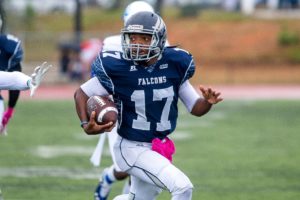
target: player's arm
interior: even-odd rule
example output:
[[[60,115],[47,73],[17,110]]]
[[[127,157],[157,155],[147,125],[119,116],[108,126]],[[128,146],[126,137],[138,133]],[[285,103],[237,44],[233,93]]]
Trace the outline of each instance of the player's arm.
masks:
[[[12,72],[0,71],[0,90],[26,90],[30,89],[31,91],[31,96],[33,95],[36,89],[37,89],[46,73],[52,66],[50,65],[46,65],[45,61],[41,66],[37,66],[34,71],[34,72],[31,76],[31,77],[21,72],[17,72],[17,71]]]
[[[108,95],[108,93],[105,89],[100,83],[96,77],[95,77],[86,82],[79,88],[75,91],[74,98],[76,107],[76,111],[79,118],[81,122],[81,125],[85,132],[89,135],[93,135],[111,131],[113,127],[113,123],[111,122],[108,123],[103,125],[98,125],[95,120],[95,112],[92,112],[92,113],[89,119],[86,110],[87,110],[86,103],[88,99],[90,96],[99,95],[101,96]]]
[[[0,90],[25,90],[29,89],[29,82],[31,79],[30,77],[20,72],[8,72],[0,71]]]
[[[201,116],[205,114],[211,109],[212,105],[217,103],[223,100],[224,99],[220,98],[221,93],[217,92],[214,90],[210,88],[206,88],[202,86],[199,87],[200,90],[202,94],[202,96],[200,96],[198,92],[195,89],[189,82],[187,79],[181,86],[179,90],[179,97],[186,107],[191,114],[197,116]]]

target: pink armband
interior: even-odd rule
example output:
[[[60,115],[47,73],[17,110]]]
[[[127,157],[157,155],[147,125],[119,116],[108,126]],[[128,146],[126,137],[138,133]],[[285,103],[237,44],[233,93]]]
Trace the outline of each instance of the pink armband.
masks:
[[[171,162],[172,162],[172,156],[175,152],[175,146],[173,141],[167,137],[165,139],[161,140],[158,138],[153,139],[152,142],[152,150],[155,151],[160,154],[166,158]]]

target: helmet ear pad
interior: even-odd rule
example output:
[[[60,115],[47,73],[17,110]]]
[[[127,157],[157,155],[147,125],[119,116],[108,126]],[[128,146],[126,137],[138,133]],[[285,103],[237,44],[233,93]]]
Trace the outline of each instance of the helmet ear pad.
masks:
[[[126,22],[124,27],[121,32],[122,40],[122,46],[124,54],[124,58],[129,60],[140,61],[148,61],[153,58],[158,57],[163,52],[165,45],[167,36],[167,32],[165,24],[161,18],[161,17],[154,13],[145,11],[143,12],[139,12],[131,16]],[[151,41],[149,45],[130,44],[129,36],[134,33],[137,34],[145,34],[152,35]],[[149,51],[148,56],[142,55],[133,55],[132,52],[133,48],[138,49],[144,49]]]

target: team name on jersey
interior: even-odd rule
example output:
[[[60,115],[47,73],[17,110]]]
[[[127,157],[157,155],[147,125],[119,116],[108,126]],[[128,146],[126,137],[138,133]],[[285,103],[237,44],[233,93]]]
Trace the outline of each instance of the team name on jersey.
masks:
[[[138,85],[148,85],[161,84],[166,83],[167,79],[166,76],[159,76],[161,77],[157,77],[143,78],[139,78],[138,81]]]

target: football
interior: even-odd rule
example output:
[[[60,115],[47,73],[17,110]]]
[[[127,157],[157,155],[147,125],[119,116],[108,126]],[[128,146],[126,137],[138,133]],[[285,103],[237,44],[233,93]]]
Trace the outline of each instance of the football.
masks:
[[[108,96],[91,96],[87,101],[87,113],[90,118],[91,113],[94,111],[96,112],[95,119],[96,123],[100,125],[105,124],[109,122],[113,122],[114,123],[117,121],[118,115],[117,107],[116,106],[112,99]]]

